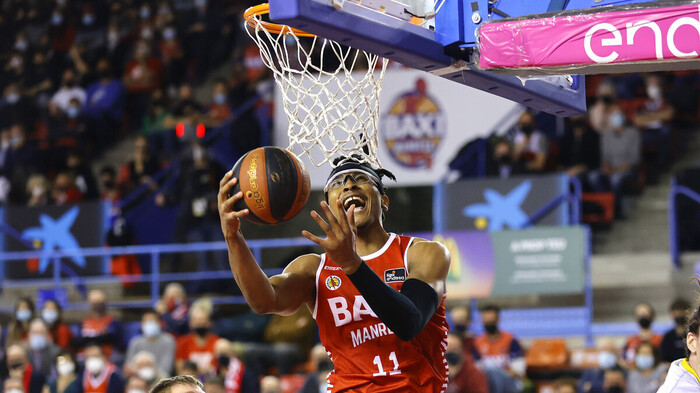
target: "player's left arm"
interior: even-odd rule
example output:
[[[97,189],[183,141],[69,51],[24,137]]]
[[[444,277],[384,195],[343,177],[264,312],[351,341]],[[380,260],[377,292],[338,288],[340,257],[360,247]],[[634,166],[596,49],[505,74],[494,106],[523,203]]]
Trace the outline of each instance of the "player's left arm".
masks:
[[[414,279],[429,285],[436,292],[438,305],[445,294],[446,278],[449,270],[450,262],[450,254],[447,248],[441,243],[416,238],[411,246],[408,250],[407,257],[408,275],[407,280]]]

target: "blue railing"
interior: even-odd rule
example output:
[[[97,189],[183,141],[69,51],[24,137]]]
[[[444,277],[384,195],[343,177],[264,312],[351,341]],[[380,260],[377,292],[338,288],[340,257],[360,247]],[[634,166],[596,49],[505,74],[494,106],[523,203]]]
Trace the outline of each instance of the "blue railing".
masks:
[[[48,279],[5,279],[2,284],[3,288],[42,287],[53,288],[55,296],[59,293],[63,287],[76,284],[73,278],[66,276],[61,258],[74,256],[76,251],[84,257],[111,257],[117,255],[150,255],[150,273],[134,275],[81,277],[80,283],[86,285],[95,285],[113,283],[121,281],[130,282],[150,282],[150,298],[146,300],[127,300],[110,302],[111,307],[120,308],[151,308],[159,299],[161,282],[207,280],[229,278],[233,280],[230,270],[204,271],[180,273],[160,273],[162,254],[206,252],[225,252],[227,249],[226,242],[179,244],[142,245],[106,248],[107,247],[85,248],[76,250],[32,251],[8,252],[0,253],[0,266],[10,261],[22,261],[33,258],[49,257],[53,263],[52,277]],[[263,248],[281,248],[309,246],[314,244],[305,238],[288,238],[286,239],[270,239],[248,240],[247,243],[256,259],[260,262]],[[241,304],[246,302],[242,296],[219,296],[212,299],[215,304]],[[89,306],[84,302],[75,302],[66,306],[66,310],[83,310]],[[266,274],[271,275],[280,273],[282,268],[264,269]],[[7,312],[12,310],[0,310]]]
[[[677,270],[681,268],[680,253],[680,247],[678,235],[678,228],[677,223],[678,217],[678,213],[676,209],[676,201],[678,196],[682,195],[687,197],[698,204],[700,204],[700,194],[693,190],[685,186],[677,185],[675,177],[672,181],[672,186],[669,193],[668,202],[669,208],[668,212],[669,218],[669,243],[672,262]]]

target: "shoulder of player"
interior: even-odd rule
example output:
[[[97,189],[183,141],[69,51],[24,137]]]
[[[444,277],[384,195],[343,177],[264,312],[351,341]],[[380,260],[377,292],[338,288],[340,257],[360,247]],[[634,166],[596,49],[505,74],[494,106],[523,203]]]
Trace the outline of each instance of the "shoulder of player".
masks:
[[[310,253],[312,254],[306,254],[298,257],[288,264],[286,268],[284,269],[284,273],[290,273],[310,276],[315,277],[316,272],[321,261],[321,255]]]
[[[447,261],[450,259],[450,254],[448,249],[442,243],[421,238],[414,238],[408,250],[408,255],[409,260],[413,258],[428,257],[431,259],[441,259]]]

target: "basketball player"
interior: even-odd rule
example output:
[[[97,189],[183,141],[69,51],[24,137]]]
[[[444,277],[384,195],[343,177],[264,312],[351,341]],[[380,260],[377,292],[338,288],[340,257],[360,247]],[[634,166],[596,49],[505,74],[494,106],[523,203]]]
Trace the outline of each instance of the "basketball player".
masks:
[[[385,193],[382,176],[394,177],[390,172],[353,161],[349,161],[333,169],[324,189],[327,200],[320,205],[326,219],[315,211],[310,213],[327,237],[318,237],[305,230],[301,234],[326,250],[323,255],[310,254],[299,257],[290,263],[282,274],[267,278],[252,255],[240,230],[240,220],[249,210],[232,211],[233,204],[243,196],[240,192],[227,199],[228,191],[238,182],[229,171],[221,181],[218,201],[222,227],[228,248],[230,264],[234,277],[251,308],[257,313],[292,314],[304,305],[310,309],[318,324],[321,341],[335,365],[327,384],[329,392],[441,392],[446,389],[448,366],[444,359],[447,330],[444,305],[445,283],[450,261],[449,251],[439,243],[387,233],[382,226],[383,213],[388,210],[389,200]]]

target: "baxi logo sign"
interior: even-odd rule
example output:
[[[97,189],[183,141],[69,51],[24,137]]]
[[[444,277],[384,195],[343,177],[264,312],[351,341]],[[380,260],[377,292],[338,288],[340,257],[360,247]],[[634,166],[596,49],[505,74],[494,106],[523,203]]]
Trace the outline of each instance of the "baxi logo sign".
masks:
[[[485,69],[494,68],[565,67],[621,63],[635,63],[695,59],[700,57],[700,4],[680,6],[630,10],[517,21],[488,23],[481,27],[481,55],[480,66]]]

